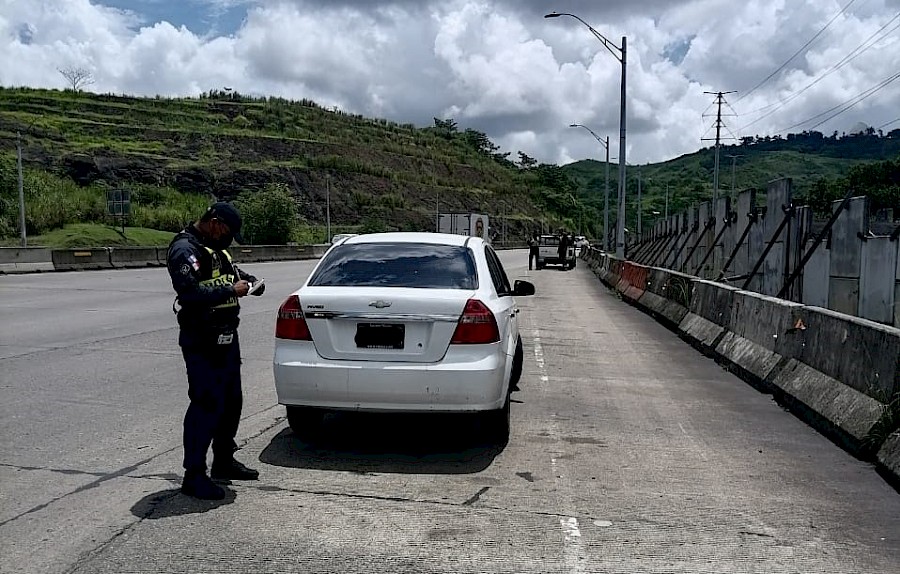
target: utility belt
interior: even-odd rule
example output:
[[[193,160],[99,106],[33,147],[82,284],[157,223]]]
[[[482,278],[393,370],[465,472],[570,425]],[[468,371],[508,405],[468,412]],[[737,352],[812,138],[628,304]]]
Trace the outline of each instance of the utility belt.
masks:
[[[235,314],[218,312],[214,309],[204,309],[195,311],[188,309],[181,309],[178,314],[178,321],[180,329],[179,340],[182,346],[222,346],[229,345],[237,340],[237,332],[239,320]]]

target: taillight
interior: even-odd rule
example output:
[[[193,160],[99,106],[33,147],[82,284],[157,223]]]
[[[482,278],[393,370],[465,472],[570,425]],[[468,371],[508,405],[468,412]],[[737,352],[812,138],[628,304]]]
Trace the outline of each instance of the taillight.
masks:
[[[461,316],[450,344],[482,344],[498,342],[500,340],[498,327],[494,315],[486,305],[477,299],[469,299]]]
[[[313,341],[307,324],[304,318],[298,295],[291,295],[280,307],[278,311],[275,332],[275,337],[282,339]]]

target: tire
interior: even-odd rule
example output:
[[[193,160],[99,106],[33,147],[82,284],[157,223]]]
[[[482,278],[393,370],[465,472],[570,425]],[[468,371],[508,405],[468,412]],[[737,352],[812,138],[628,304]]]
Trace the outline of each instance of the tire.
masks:
[[[505,403],[502,408],[492,411],[488,411],[483,414],[483,427],[487,434],[487,438],[493,443],[501,445],[507,445],[510,433],[510,404],[509,395],[507,395]]]
[[[314,434],[320,427],[323,419],[323,411],[312,407],[296,406],[286,406],[287,416],[288,423],[294,434],[302,438],[308,437]]]
[[[524,351],[521,336],[518,336],[513,361],[510,380],[510,389],[517,389],[520,380],[523,367]]]

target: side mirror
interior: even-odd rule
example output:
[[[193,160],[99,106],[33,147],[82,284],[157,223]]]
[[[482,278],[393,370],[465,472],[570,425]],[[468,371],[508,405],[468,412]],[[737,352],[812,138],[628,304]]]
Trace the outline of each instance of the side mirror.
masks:
[[[535,294],[535,288],[533,284],[527,281],[520,280],[516,280],[514,284],[513,293],[511,293],[515,296],[529,296]]]

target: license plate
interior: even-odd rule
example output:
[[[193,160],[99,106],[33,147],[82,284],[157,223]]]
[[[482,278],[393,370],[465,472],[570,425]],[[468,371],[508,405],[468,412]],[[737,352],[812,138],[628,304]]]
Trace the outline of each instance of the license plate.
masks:
[[[358,348],[375,349],[403,349],[405,337],[405,325],[401,324],[369,323],[359,323],[357,327],[355,342]]]

